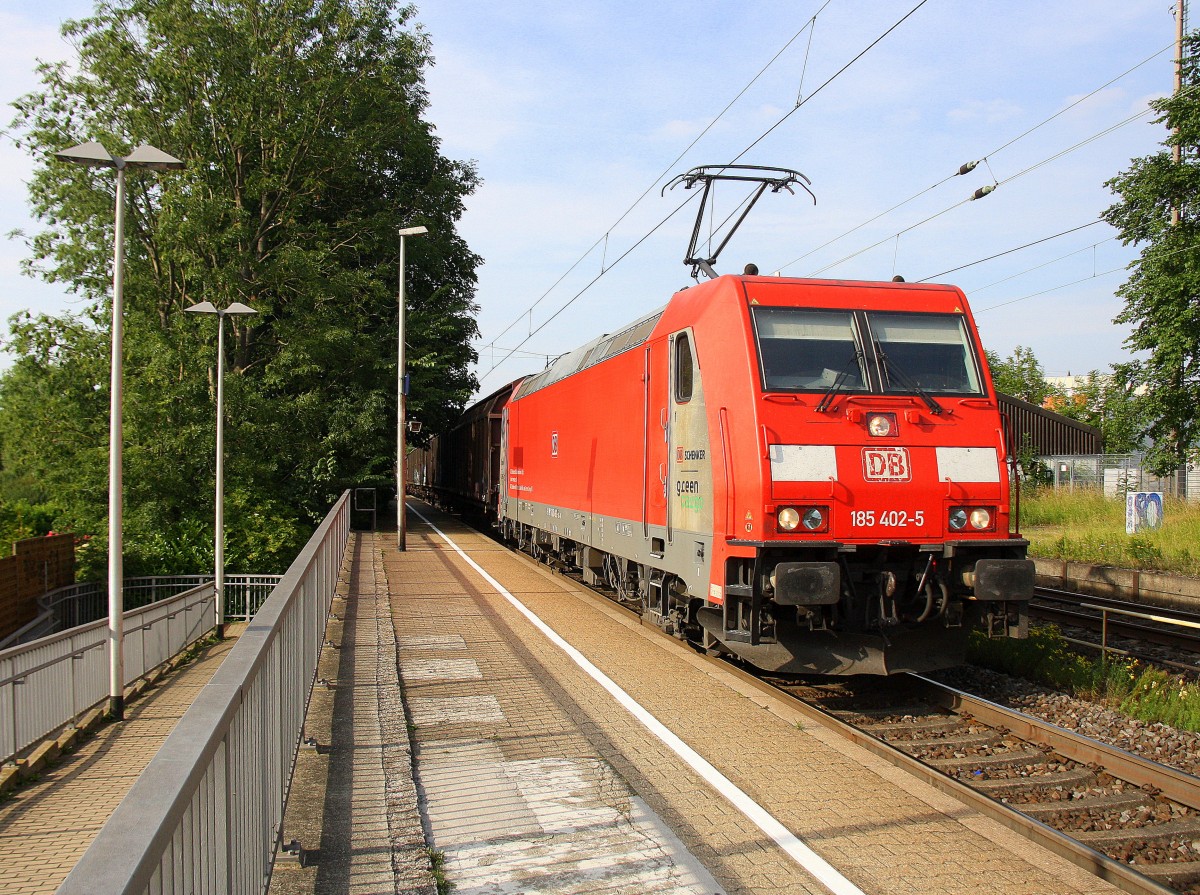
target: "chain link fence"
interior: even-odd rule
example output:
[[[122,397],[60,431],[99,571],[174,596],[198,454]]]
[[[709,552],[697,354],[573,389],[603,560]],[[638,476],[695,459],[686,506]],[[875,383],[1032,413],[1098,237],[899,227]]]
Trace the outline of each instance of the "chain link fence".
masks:
[[[1122,498],[1128,492],[1157,491],[1169,496],[1191,501],[1200,501],[1200,462],[1191,462],[1165,477],[1156,476],[1144,467],[1144,456],[1140,454],[1102,454],[1098,455],[1058,455],[1041,457],[1039,461],[1047,467],[1055,491],[1097,490],[1112,498]]]

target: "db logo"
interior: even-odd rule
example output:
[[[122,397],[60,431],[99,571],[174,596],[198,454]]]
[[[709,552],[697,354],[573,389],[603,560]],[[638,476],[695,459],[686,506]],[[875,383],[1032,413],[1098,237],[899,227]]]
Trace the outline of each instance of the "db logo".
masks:
[[[911,480],[911,469],[908,450],[904,448],[863,448],[862,452],[864,473],[864,479],[868,481],[891,482],[906,482]]]

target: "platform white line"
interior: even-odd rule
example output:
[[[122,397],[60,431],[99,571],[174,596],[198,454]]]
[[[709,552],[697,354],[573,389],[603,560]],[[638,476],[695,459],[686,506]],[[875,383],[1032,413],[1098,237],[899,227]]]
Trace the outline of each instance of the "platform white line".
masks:
[[[459,545],[416,509],[409,507],[411,511],[424,522],[511,604],[653,734],[676,754],[834,895],[867,895],[857,887],[669,729],[536,615],[466,553]]]

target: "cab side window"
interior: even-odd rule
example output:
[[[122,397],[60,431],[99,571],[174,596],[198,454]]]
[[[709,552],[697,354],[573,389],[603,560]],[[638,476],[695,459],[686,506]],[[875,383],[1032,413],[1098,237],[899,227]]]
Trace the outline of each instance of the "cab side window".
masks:
[[[691,400],[693,389],[693,359],[689,337],[685,334],[681,334],[676,337],[675,344],[675,399],[677,403],[686,403]]]

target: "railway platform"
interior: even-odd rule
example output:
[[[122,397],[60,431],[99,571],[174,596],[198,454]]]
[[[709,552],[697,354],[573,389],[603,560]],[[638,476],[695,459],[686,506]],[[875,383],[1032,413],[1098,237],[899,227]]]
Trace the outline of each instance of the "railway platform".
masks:
[[[337,600],[310,712],[282,838],[296,844],[276,866],[271,892],[436,892],[431,862],[457,894],[566,892],[813,893],[1000,893],[1109,893],[1116,889],[781,706],[602,600],[580,595],[573,583],[532,564],[426,506],[413,504],[406,552],[397,552],[393,534],[356,535],[349,580]]]
[[[9,895],[47,895],[56,891],[181,717],[231,649],[245,624],[228,625],[226,639],[202,649],[193,661],[167,674],[137,699],[126,704],[125,721],[104,725],[40,775],[39,780],[20,787],[0,807],[0,890]]]

